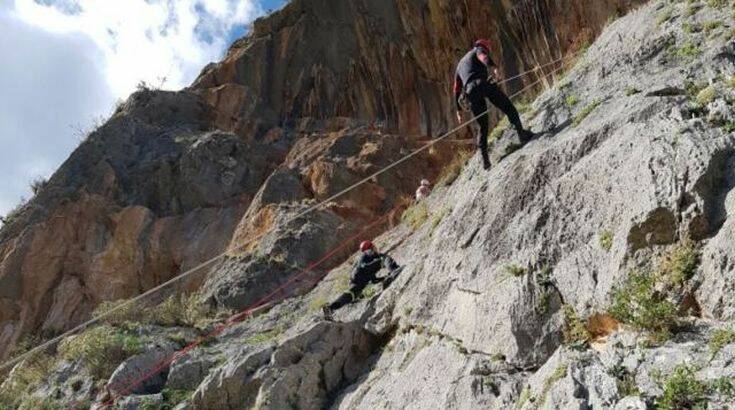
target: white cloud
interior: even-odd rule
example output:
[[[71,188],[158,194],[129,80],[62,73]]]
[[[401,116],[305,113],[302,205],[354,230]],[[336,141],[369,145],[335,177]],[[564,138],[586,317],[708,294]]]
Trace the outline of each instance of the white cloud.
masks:
[[[219,60],[233,39],[233,33],[242,33],[245,25],[262,13],[259,3],[274,4],[274,0],[0,0],[0,55],[5,56],[0,68],[0,168],[0,215],[6,214],[23,197],[31,197],[28,182],[39,176],[48,177],[79,143],[71,126],[85,128],[96,118],[108,114],[117,99],[126,98],[141,80],[158,87],[166,76],[165,89],[178,89],[190,84],[206,63]]]
[[[219,59],[230,41],[229,34],[239,26],[244,26],[260,12],[259,6],[252,0],[128,0],[120,1],[98,0],[16,0],[13,15],[20,20],[44,30],[58,34],[78,33],[88,36],[103,54],[106,77],[113,94],[120,98],[126,97],[140,80],[159,87],[165,77],[164,89],[176,89],[188,85],[206,63]]]

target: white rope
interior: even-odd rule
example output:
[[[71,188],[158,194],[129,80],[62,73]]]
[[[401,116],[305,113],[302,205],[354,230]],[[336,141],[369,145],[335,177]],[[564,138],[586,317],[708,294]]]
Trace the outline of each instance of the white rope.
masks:
[[[57,343],[63,339],[88,327],[99,322],[117,311],[131,306],[153,294],[167,287],[188,277],[202,269],[218,261],[226,256],[228,251],[224,252],[141,294],[116,306],[109,310],[55,337],[32,349],[0,365],[0,371],[4,371],[25,359]],[[407,161],[457,132],[489,112],[489,107],[486,111],[468,120],[425,145],[393,163],[363,179],[322,201],[287,219],[284,226],[316,210],[380,175]],[[559,67],[550,73],[542,76],[537,80],[509,97],[513,98],[539,83],[545,78],[557,72],[564,67]],[[526,75],[537,70],[539,66],[518,75],[504,80],[497,84],[501,84]],[[543,66],[555,64],[568,58],[574,55],[563,57]],[[243,247],[256,239],[244,243]]]

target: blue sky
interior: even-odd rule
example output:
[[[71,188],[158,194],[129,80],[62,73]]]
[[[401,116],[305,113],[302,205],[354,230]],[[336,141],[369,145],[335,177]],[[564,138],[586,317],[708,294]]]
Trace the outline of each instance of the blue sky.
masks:
[[[125,99],[140,81],[167,89],[179,89],[189,84],[206,64],[220,59],[231,42],[245,33],[250,22],[270,9],[282,8],[284,0],[0,0],[0,54],[5,58],[0,67],[0,153],[0,215],[4,215],[24,198],[31,197],[29,182],[37,177],[49,177],[77,146],[81,136],[94,122],[107,117],[118,100]]]

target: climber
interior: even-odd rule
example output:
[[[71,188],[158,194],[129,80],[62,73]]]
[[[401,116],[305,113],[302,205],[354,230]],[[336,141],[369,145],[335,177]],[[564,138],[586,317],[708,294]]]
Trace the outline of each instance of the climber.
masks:
[[[480,116],[477,120],[480,129],[477,138],[477,145],[480,151],[485,169],[489,169],[491,165],[488,155],[488,143],[489,123],[486,99],[501,110],[507,117],[518,133],[522,146],[533,137],[533,133],[523,128],[519,114],[513,104],[496,83],[499,77],[498,69],[490,56],[491,47],[489,40],[481,39],[476,41],[474,48],[463,57],[458,64],[455,77],[454,88],[454,102],[457,112],[457,120],[461,123],[462,100],[464,95],[468,101],[474,117]],[[492,67],[492,78],[488,71]]]
[[[360,244],[359,249],[362,253],[354,269],[351,279],[351,287],[331,304],[323,307],[324,316],[326,320],[333,320],[333,311],[357,300],[366,286],[371,283],[383,283],[383,289],[387,288],[392,282],[400,271],[401,267],[388,255],[379,253],[371,241],[364,241]],[[378,278],[376,275],[383,267],[389,270],[388,276]]]
[[[417,202],[428,197],[431,192],[430,182],[426,179],[422,179],[419,187],[416,192],[415,196]]]

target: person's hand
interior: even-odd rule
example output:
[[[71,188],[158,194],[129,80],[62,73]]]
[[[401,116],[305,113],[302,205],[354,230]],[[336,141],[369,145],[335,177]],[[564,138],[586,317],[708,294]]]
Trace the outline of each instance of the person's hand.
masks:
[[[458,123],[462,123],[462,115],[460,111],[457,111],[456,114],[456,116]]]
[[[502,80],[502,77],[498,69],[499,68],[494,68],[493,71],[493,76],[496,82],[498,82]]]

